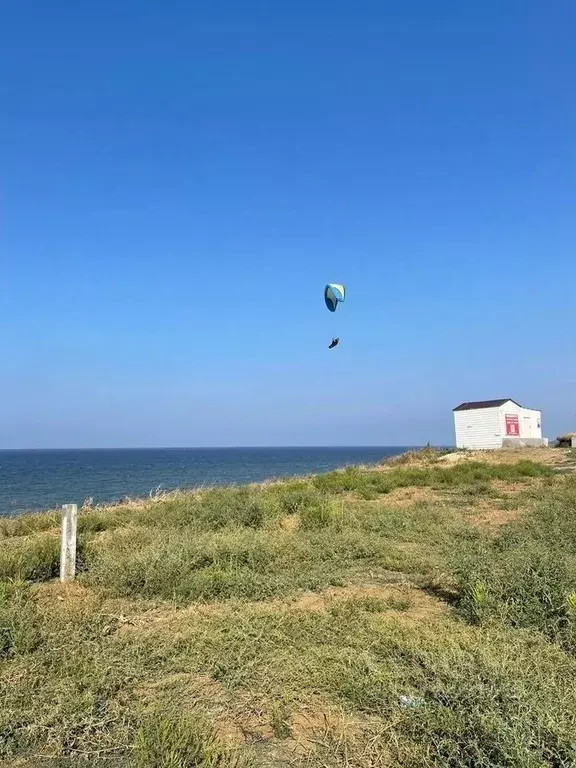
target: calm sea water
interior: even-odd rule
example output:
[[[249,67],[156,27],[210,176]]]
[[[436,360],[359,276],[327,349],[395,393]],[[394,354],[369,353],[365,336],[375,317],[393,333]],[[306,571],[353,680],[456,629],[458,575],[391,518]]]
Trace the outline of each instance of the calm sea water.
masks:
[[[82,503],[90,496],[95,502],[116,501],[125,496],[145,496],[156,489],[167,490],[207,485],[255,482],[273,478],[324,472],[351,464],[372,463],[407,450],[399,447],[335,448],[269,448],[191,449],[41,450],[0,451],[0,516],[56,507],[66,503]]]

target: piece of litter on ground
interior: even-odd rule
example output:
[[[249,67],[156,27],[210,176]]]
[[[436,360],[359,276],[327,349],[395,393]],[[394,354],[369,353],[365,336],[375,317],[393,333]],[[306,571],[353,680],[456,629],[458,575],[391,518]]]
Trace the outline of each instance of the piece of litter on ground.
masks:
[[[421,706],[424,704],[424,700],[418,697],[403,695],[399,695],[399,705],[403,708],[416,708]]]

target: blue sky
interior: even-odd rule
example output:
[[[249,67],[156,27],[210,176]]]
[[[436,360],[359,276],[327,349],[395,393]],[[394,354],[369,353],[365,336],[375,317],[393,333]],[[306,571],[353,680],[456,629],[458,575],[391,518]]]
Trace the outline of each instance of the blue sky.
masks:
[[[576,219],[574,5],[569,1],[491,0],[481,3],[418,0],[197,2],[9,0],[3,4],[0,46],[1,302],[0,447],[59,447],[449,443],[453,440],[451,408],[463,400],[508,397],[542,410],[544,431],[549,436],[576,426],[574,315]],[[349,297],[334,315],[325,310],[321,292],[328,281],[346,283]],[[339,348],[327,350],[332,335],[341,336]]]

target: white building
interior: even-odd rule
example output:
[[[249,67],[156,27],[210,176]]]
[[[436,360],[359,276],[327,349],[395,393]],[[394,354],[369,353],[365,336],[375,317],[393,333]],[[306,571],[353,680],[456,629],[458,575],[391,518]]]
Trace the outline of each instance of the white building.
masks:
[[[541,420],[541,412],[536,410],[523,407],[511,399],[494,400],[462,403],[453,410],[456,441],[457,448],[472,449],[489,449],[500,448],[504,445],[522,444],[529,445],[546,445],[548,440],[542,439]]]

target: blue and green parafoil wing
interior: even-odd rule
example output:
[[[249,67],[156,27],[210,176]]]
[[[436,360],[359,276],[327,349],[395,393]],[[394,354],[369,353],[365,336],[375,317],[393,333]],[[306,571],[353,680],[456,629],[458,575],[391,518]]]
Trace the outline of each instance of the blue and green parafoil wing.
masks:
[[[327,308],[332,312],[335,312],[337,307],[340,302],[344,302],[345,298],[345,286],[338,284],[327,284],[324,291],[324,297]]]

